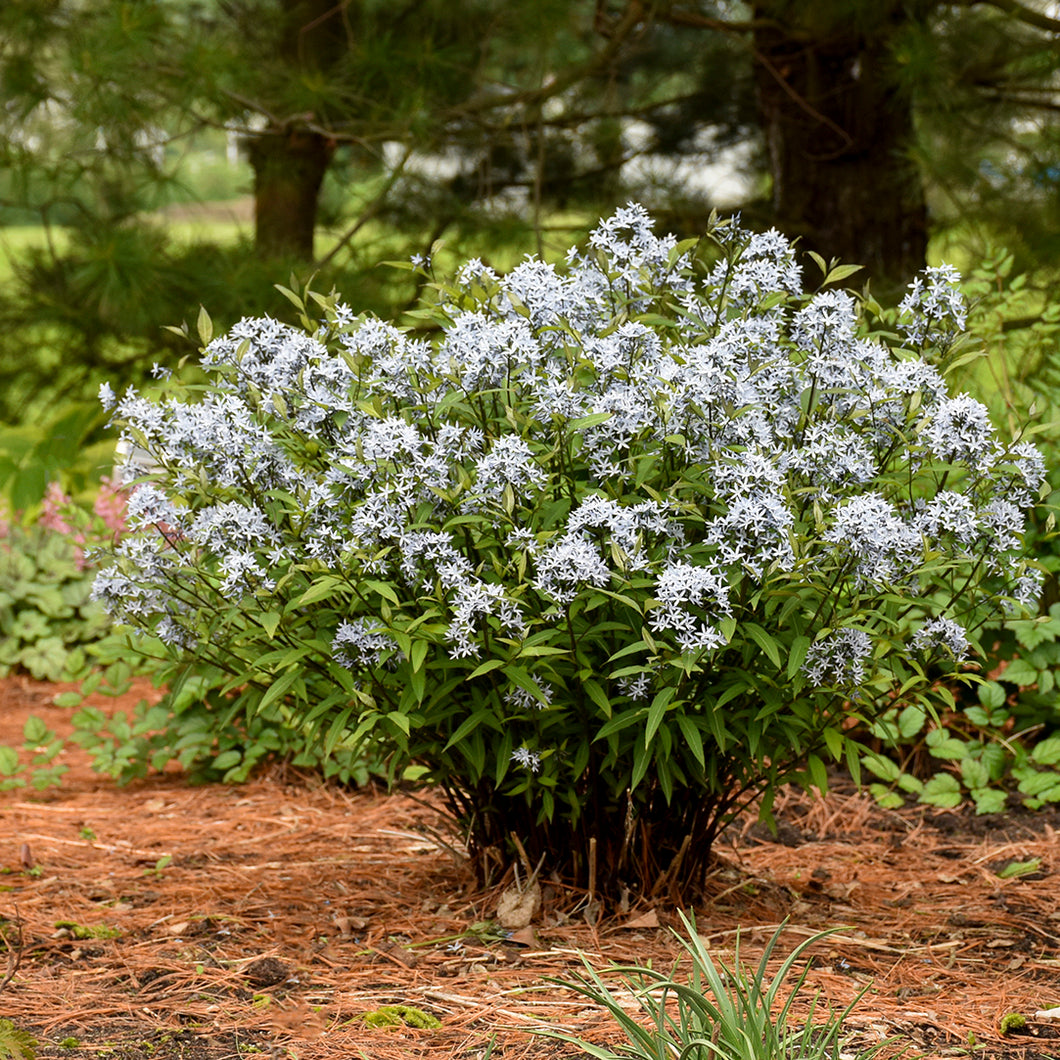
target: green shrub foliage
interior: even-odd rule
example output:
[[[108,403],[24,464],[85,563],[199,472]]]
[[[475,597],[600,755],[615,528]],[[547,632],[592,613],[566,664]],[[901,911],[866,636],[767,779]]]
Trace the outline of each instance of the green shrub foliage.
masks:
[[[915,798],[919,803],[952,808],[967,801],[981,814],[1005,812],[1011,805],[1034,809],[1060,801],[1060,715],[1057,709],[1056,686],[1060,660],[1060,604],[1052,604],[1047,615],[1008,619],[1002,626],[985,626],[981,640],[986,651],[983,668],[993,679],[978,681],[973,693],[960,695],[955,708],[936,717],[919,705],[889,708],[869,726],[868,734],[879,742],[864,755],[863,764],[875,778],[867,788],[883,806],[898,807]]]
[[[59,705],[78,708],[72,719],[74,729],[71,739],[91,754],[93,768],[125,784],[176,761],[192,782],[241,783],[266,762],[281,762],[298,770],[312,771],[343,784],[365,784],[381,767],[353,749],[334,747],[327,754],[319,741],[306,740],[297,705],[278,700],[246,717],[235,702],[228,673],[196,660],[180,660],[166,654],[162,644],[141,638],[131,645],[129,631],[119,627],[87,650],[94,670],[81,682],[80,692],[63,693],[55,700]],[[128,710],[106,710],[85,700],[94,692],[102,697],[124,696],[131,690],[133,678],[150,679],[160,695],[141,699]],[[14,749],[5,749],[9,770],[4,767],[5,748],[0,747],[0,774],[19,771]],[[40,787],[47,776],[38,770],[32,781]],[[22,777],[15,777],[11,784],[22,784]]]
[[[132,528],[95,584],[111,613],[179,654],[228,672],[234,708],[255,716],[281,702],[309,738],[385,756],[391,779],[414,775],[439,787],[464,826],[478,865],[516,837],[527,855],[604,894],[683,889],[703,877],[718,830],[745,804],[790,779],[823,788],[829,758],[859,759],[846,734],[852,715],[874,719],[886,705],[929,698],[940,673],[958,671],[984,618],[1036,596],[1039,578],[1017,555],[1024,517],[1040,489],[1043,463],[1031,445],[1000,443],[979,402],[948,393],[938,363],[953,358],[965,311],[951,269],[931,269],[911,286],[891,336],[869,335],[859,299],[831,286],[853,270],[832,268],[819,292],[803,293],[801,270],[786,239],[719,222],[699,244],[655,236],[648,214],[632,203],[595,228],[587,247],[558,267],[530,258],[502,278],[476,260],[466,264],[410,332],[313,295],[300,330],[250,318],[212,342],[208,318],[200,318],[206,383],[169,379],[157,396],[101,394],[139,459],[127,472],[141,481],[128,506]]]

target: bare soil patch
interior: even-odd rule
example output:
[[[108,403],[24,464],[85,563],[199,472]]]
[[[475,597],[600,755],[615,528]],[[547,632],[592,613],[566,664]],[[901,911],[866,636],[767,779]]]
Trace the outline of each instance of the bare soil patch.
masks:
[[[241,787],[192,787],[172,772],[123,788],[92,774],[83,754],[64,751],[70,770],[62,789],[0,793],[0,929],[22,960],[0,995],[0,1014],[40,1039],[39,1056],[220,1060],[256,1053],[305,1058],[536,1058],[577,1055],[575,1049],[531,1035],[540,1020],[596,1041],[621,1042],[611,1022],[570,992],[545,981],[578,970],[582,952],[599,968],[618,961],[669,967],[680,951],[667,927],[677,920],[672,911],[643,907],[594,923],[584,917],[584,896],[551,886],[533,930],[505,938],[492,921],[504,880],[482,893],[446,845],[454,842],[431,803],[374,789],[347,791],[278,769]],[[883,812],[863,795],[839,791],[820,801],[785,792],[777,837],[750,821],[727,836],[707,900],[696,910],[699,929],[719,956],[730,961],[738,927],[744,958],[756,960],[767,937],[789,916],[788,949],[815,931],[842,924],[845,930],[814,948],[809,988],[839,1007],[870,984],[850,1023],[864,1042],[895,1034],[915,1053],[999,1060],[1060,1059],[1060,1023],[1034,1014],[1060,1005],[1060,852],[1055,815],[987,818],[915,808]],[[40,713],[58,731],[68,730],[69,712],[50,705],[58,687],[14,677],[0,683],[0,742],[19,743],[25,716]],[[364,1016],[390,1005],[409,1006],[437,1017],[441,1028],[369,1027]],[[1028,1017],[1024,1033],[1001,1035],[999,1022],[1012,1011]],[[1008,865],[1038,860],[1036,870],[1010,879],[998,875]]]

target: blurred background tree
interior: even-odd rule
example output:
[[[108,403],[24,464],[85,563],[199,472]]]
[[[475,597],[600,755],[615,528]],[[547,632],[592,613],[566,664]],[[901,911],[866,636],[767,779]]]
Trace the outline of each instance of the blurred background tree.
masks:
[[[1018,241],[1041,260],[1055,256],[1056,223],[1041,224],[1058,208],[1057,71],[1060,54],[1060,21],[1045,13],[1048,6],[1001,0],[755,0],[751,4],[673,3],[659,7],[656,17],[700,33],[726,33],[741,40],[753,71],[763,167],[769,179],[770,220],[808,249],[861,264],[885,291],[902,286],[925,261],[930,239],[944,229],[979,232],[1009,240],[1034,216],[1035,237]]]
[[[104,377],[117,384],[145,379],[152,363],[188,351],[163,326],[193,319],[202,303],[222,329],[246,314],[287,311],[272,284],[306,281],[338,289],[354,307],[398,317],[419,295],[406,273],[377,268],[377,261],[433,252],[441,267],[473,254],[504,267],[527,251],[545,254],[628,197],[645,201],[665,226],[683,235],[701,232],[712,207],[739,208],[752,227],[776,225],[822,255],[863,264],[877,294],[892,296],[924,262],[933,237],[973,261],[989,243],[1007,242],[1028,266],[1053,258],[1060,211],[1056,76],[1060,24],[1035,0],[753,0],[263,0],[20,0],[0,7],[0,222],[8,247],[9,275],[0,295],[0,422],[16,423],[63,397],[86,399]],[[227,209],[189,210],[196,200],[228,202],[251,226],[223,221]],[[186,215],[210,219],[189,227]]]
[[[542,243],[551,209],[600,192],[627,157],[618,120],[638,105],[628,55],[650,29],[633,5],[611,17],[591,3],[556,0],[414,0],[396,5],[388,0],[21,0],[0,9],[0,83],[2,90],[0,221],[7,225],[11,278],[0,301],[0,419],[13,423],[59,395],[84,396],[104,377],[119,383],[142,377],[152,361],[177,348],[162,326],[191,318],[204,303],[222,328],[242,315],[278,308],[272,284],[316,274],[318,286],[337,285],[357,308],[394,312],[416,295],[398,274],[381,275],[376,262],[428,249],[445,234],[453,258],[469,245],[513,257]],[[219,228],[189,234],[173,224],[173,208],[197,197],[225,198],[241,192],[253,195],[253,239],[233,239]],[[202,165],[206,155],[231,154],[236,143],[241,163],[226,176]],[[670,89],[649,83],[648,96]]]

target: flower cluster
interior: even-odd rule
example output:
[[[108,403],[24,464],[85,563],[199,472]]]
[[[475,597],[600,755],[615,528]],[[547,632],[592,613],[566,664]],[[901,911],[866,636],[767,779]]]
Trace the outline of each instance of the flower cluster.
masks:
[[[965,656],[969,648],[966,630],[954,620],[942,615],[922,625],[913,636],[913,646],[926,651],[942,647],[959,659]]]
[[[364,617],[340,623],[332,643],[332,650],[337,661],[351,669],[376,666],[380,665],[386,656],[396,650],[396,645],[392,637],[374,621]]]
[[[872,639],[865,630],[849,628],[836,630],[816,641],[808,650],[804,668],[810,680],[819,685],[836,685],[842,688],[858,688],[865,676],[867,663],[872,651]]]
[[[898,308],[903,317],[900,325],[901,331],[914,346],[922,346],[934,333],[945,332],[953,334],[964,331],[967,318],[967,308],[959,288],[960,276],[952,265],[944,264],[928,268],[914,280]]]
[[[719,647],[726,642],[718,627],[717,620],[731,612],[728,583],[720,570],[682,562],[673,564],[662,571],[657,581],[657,593],[661,608],[653,613],[652,626],[658,632],[673,630],[677,635],[677,642],[682,651],[691,652]]]

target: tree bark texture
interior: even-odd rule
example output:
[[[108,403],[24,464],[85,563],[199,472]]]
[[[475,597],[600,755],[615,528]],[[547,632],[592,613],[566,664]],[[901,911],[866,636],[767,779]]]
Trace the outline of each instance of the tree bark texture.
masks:
[[[255,249],[262,258],[292,258],[305,261],[314,260],[314,237],[320,189],[333,152],[333,144],[323,135],[303,129],[269,129],[248,139],[247,147],[254,174],[255,220]]]
[[[334,144],[324,132],[314,131],[308,126],[325,127],[338,115],[318,111],[284,122],[273,119],[265,130],[247,137],[247,148],[254,175],[255,215],[255,249],[263,258],[290,258],[306,261],[314,261],[314,232],[322,181],[334,154]],[[296,84],[305,79],[327,78],[333,75],[350,45],[345,4],[332,0],[277,0],[273,27],[275,53],[285,78]],[[285,113],[288,103],[272,103],[279,113]]]
[[[754,34],[756,91],[770,160],[773,204],[778,226],[805,249],[865,267],[876,288],[885,294],[904,284],[926,263],[927,215],[922,177],[908,149],[914,133],[913,101],[895,85],[889,39],[907,16],[903,7],[880,0],[872,26],[852,19],[814,26],[793,16],[793,7],[812,13],[812,4],[761,3],[754,10],[760,22]]]

